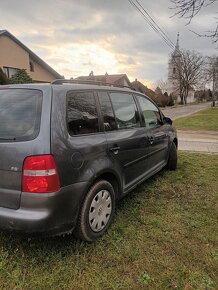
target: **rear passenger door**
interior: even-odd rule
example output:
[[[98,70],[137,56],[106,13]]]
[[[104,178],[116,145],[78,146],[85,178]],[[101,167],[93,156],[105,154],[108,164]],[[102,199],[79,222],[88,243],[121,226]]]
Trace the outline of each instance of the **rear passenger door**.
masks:
[[[148,157],[149,171],[153,172],[159,169],[164,166],[167,160],[168,152],[168,147],[169,137],[164,126],[160,112],[157,106],[147,98],[141,95],[137,95],[136,98],[141,108],[142,112],[143,121],[145,125],[145,129],[149,137],[149,153]]]
[[[96,94],[92,91],[73,91],[75,90],[65,92],[61,89],[60,95],[57,87],[53,99],[52,130],[52,153],[55,155],[59,170],[59,174],[61,179],[61,183],[65,186],[80,182],[86,182],[94,178],[104,164],[103,162],[107,146],[106,138],[104,134],[100,129],[98,107],[97,109]]]
[[[122,172],[123,180],[124,192],[128,190],[145,175],[147,168],[147,163],[146,158],[148,154],[148,142],[149,144],[148,136],[144,134],[144,130],[141,126],[141,121],[138,109],[133,96],[131,93],[121,92],[99,92],[99,99],[105,132],[108,145],[108,154],[113,161],[115,166]]]

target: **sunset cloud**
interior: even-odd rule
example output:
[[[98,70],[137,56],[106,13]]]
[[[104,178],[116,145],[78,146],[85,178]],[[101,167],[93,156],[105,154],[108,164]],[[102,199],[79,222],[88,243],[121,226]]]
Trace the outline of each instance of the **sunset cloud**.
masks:
[[[92,70],[95,74],[114,73],[126,73],[132,81],[136,78],[150,84],[167,77],[168,60],[171,50],[162,40],[148,25],[140,15],[130,4],[127,0],[82,0],[78,1],[66,0],[41,0],[35,1],[31,0],[9,1],[0,0],[0,29],[7,29],[57,71],[66,77],[76,77],[80,75],[87,75]],[[141,0],[142,5],[151,13],[161,27],[165,29],[171,40],[175,43],[177,32],[181,35],[180,44],[184,49],[196,50],[206,55],[216,54],[215,46],[211,45],[210,40],[198,37],[189,30],[204,31],[210,30],[215,13],[212,7],[208,7],[193,20],[190,27],[186,26],[185,20],[175,17],[171,18],[174,12],[169,9],[171,1],[149,0]]]

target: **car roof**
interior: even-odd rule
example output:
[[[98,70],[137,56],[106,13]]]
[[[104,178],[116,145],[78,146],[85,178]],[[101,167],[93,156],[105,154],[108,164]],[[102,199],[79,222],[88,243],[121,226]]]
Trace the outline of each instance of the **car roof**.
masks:
[[[50,87],[56,90],[65,90],[63,91],[72,90],[101,90],[120,91],[131,92],[135,91],[135,90],[129,87],[122,86],[118,85],[109,84],[83,83],[55,83],[29,83],[25,84],[12,84],[4,85],[0,86],[0,89],[12,88],[15,89],[15,88],[20,89],[24,88],[29,89],[37,89],[42,90],[46,89]]]

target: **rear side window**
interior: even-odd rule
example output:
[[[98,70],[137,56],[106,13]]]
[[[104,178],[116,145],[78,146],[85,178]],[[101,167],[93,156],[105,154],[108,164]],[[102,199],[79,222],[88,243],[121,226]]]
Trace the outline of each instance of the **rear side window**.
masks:
[[[98,116],[97,111],[96,103],[94,95],[92,92],[69,92],[67,95],[67,118],[68,128],[70,135],[76,135],[94,133],[99,132]]]
[[[121,93],[110,93],[111,100],[115,114],[118,129],[128,129],[140,127],[140,125],[139,114],[134,100],[132,95],[131,94]]]
[[[106,131],[112,131],[117,129],[116,121],[114,115],[110,99],[109,100],[109,96],[107,92],[99,92],[99,100],[102,114],[103,118],[103,123],[105,132]]]
[[[137,96],[137,98],[141,107],[145,123],[146,127],[150,128],[162,125],[162,121],[159,110],[153,103],[146,98],[142,96]]]
[[[0,142],[9,141],[25,141],[34,139],[38,135],[40,126],[41,113],[42,101],[42,92],[38,90],[24,89],[1,89],[0,92]]]

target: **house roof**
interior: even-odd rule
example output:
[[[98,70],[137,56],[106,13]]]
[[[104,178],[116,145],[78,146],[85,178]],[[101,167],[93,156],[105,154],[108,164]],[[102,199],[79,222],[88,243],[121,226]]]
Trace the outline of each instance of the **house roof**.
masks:
[[[146,86],[136,79],[136,80],[131,83],[131,86],[137,90],[138,91],[142,93],[143,93],[149,97],[153,99],[155,99],[155,93],[154,91],[150,89]]]
[[[54,77],[59,79],[64,77],[62,76],[58,73],[51,67],[39,57],[26,46],[13,35],[9,32],[6,30],[0,30],[0,37],[2,36],[6,36],[8,37],[16,43],[21,47],[27,52],[28,52],[31,58],[32,59],[42,66],[45,70],[49,71]]]
[[[85,76],[81,76],[75,79],[84,80],[90,80],[99,81],[103,82],[108,83],[110,84],[119,82],[120,80],[124,78],[130,87],[131,85],[131,83],[128,78],[126,74],[116,74],[110,75],[106,73],[105,75],[93,75]]]

